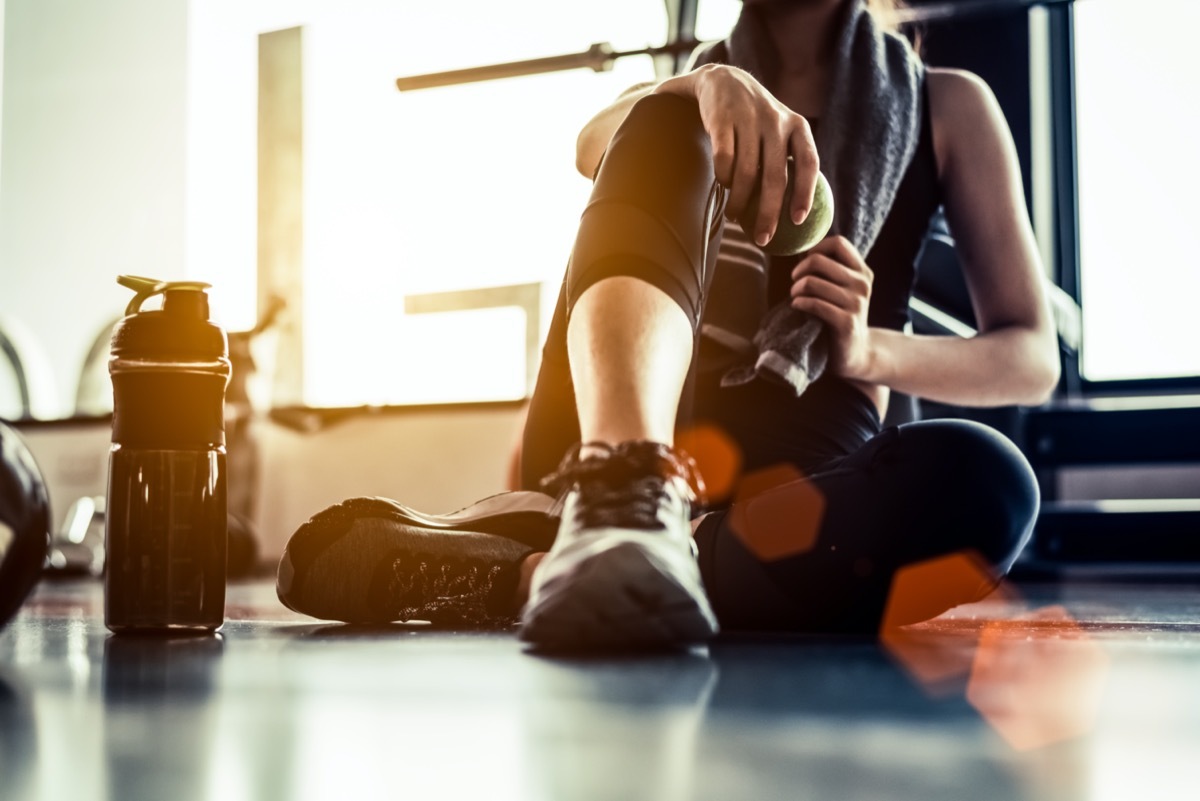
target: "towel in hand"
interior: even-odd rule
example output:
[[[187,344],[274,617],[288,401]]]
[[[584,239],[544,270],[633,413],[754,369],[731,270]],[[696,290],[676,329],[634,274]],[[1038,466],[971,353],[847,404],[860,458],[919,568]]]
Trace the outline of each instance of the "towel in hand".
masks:
[[[844,236],[866,256],[881,228],[916,149],[920,133],[923,65],[905,38],[880,27],[862,1],[847,1],[836,22],[837,42],[830,94],[815,135],[822,171],[830,183],[836,203],[832,233]],[[822,374],[828,359],[828,340],[823,323],[784,302],[767,310],[766,257],[761,258],[759,275],[741,265],[734,276],[723,281],[719,269],[702,330],[707,336],[744,355],[744,362],[728,370],[721,382],[726,385],[743,383],[757,376],[787,385],[798,395]],[[693,65],[720,63],[743,68],[772,91],[780,62],[759,5],[746,4],[728,38],[698,53]],[[748,294],[760,299],[760,309],[749,315],[746,308],[722,308],[724,301],[744,301]],[[754,290],[718,291],[732,282],[753,284]],[[757,330],[747,330],[746,319],[759,320]],[[738,228],[732,220],[726,227]]]

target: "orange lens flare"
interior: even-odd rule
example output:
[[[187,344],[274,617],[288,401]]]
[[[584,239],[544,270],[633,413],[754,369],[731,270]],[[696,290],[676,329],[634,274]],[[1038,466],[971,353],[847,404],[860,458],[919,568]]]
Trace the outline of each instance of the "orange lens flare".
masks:
[[[718,427],[710,424],[699,424],[681,430],[676,436],[676,446],[692,457],[706,489],[708,502],[723,501],[731,495],[740,475],[742,460],[741,450],[731,437]]]
[[[999,583],[981,559],[971,552],[961,552],[907,566],[895,574],[880,632],[880,642],[891,657],[932,697],[942,697],[962,691],[981,717],[1015,750],[1028,751],[1084,736],[1094,727],[1108,676],[1109,658],[1062,606],[1049,606],[1030,613],[976,622],[976,616],[963,611],[932,621],[955,606],[980,600],[991,592],[990,600],[1013,609],[1022,601],[1010,585]]]
[[[1108,678],[1109,658],[1062,606],[1049,606],[1015,620],[991,622],[982,631],[967,688],[967,700],[1014,749],[1026,751],[1081,737],[1093,729]]]
[[[737,488],[729,519],[731,528],[751,553],[764,562],[774,561],[808,552],[815,546],[825,511],[825,497],[799,470],[790,465],[778,465],[745,475]]]
[[[962,551],[905,566],[895,573],[881,627],[884,631],[931,619],[956,606],[981,599],[995,588],[999,582],[981,558],[973,552]]]
[[[957,628],[945,630],[911,626],[936,617],[956,606],[979,600],[997,587],[998,582],[981,558],[968,550],[905,566],[894,575],[879,634],[882,646],[897,663],[932,696],[939,697],[960,689],[971,669],[979,630]]]

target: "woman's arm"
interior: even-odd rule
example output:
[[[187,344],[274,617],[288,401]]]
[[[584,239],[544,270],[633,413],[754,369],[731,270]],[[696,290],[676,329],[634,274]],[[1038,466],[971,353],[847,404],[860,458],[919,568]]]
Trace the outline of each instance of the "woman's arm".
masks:
[[[848,378],[944,403],[967,406],[1034,405],[1044,402],[1058,383],[1059,369],[1056,333],[1045,289],[1045,279],[1025,205],[1017,157],[1011,135],[993,94],[981,80],[964,72],[930,69],[928,78],[935,145],[947,218],[953,232],[980,333],[972,338],[906,335],[894,330],[865,327],[871,279],[870,269],[847,241],[826,240],[801,262],[794,273],[793,304],[826,320],[834,331],[833,368]]]
[[[889,385],[900,391],[943,402],[964,405],[1040,404],[1048,398],[1060,378],[1057,336],[1045,288],[1047,281],[1027,211],[1015,146],[1001,110],[989,87],[978,77],[961,71],[930,69],[928,76],[935,149],[938,155],[945,209],[974,309],[979,335],[969,340],[937,337],[909,337],[905,343],[889,332],[879,335],[880,359]]]

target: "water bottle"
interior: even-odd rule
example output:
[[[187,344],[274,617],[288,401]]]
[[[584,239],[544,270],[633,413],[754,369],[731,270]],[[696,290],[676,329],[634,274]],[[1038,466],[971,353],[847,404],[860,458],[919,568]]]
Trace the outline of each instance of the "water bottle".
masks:
[[[208,284],[193,282],[165,282],[134,276],[119,276],[118,282],[137,293],[114,329],[109,367],[115,394],[106,521],[105,623],[111,631],[216,631],[224,622],[227,545],[226,462],[223,405],[231,370],[226,332],[209,320]],[[162,309],[142,310],[143,301],[162,294]]]

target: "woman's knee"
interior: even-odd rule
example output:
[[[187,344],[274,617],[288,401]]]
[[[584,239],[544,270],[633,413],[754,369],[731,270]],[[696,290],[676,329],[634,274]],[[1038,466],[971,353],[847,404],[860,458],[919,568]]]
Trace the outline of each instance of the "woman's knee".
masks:
[[[694,198],[682,208],[702,207],[715,180],[711,141],[704,127],[695,101],[673,94],[652,94],[638,100],[614,133],[598,168],[592,200],[627,202],[655,212],[676,209],[681,198]]]
[[[664,156],[673,160],[681,156],[703,157],[707,154],[711,159],[711,146],[695,101],[678,95],[664,93],[647,95],[636,102],[614,134],[612,144],[634,144],[658,156]]]
[[[582,215],[570,261],[565,285],[568,316],[579,298],[593,284],[609,276],[633,276],[658,288],[679,304],[696,328],[699,319],[705,284],[711,271],[704,269],[714,236],[718,236],[724,195],[715,178],[709,138],[702,125],[695,101],[667,94],[646,96],[637,102],[612,138],[598,171],[589,202]]]
[[[1028,541],[1037,517],[1040,495],[1035,475],[1026,458],[1013,442],[995,429],[973,421],[961,420],[937,420],[900,426],[898,444],[910,459],[920,464],[917,473],[925,478],[926,496],[924,502],[938,509],[942,524],[962,539],[963,547],[977,550],[998,574],[1006,573]]]

